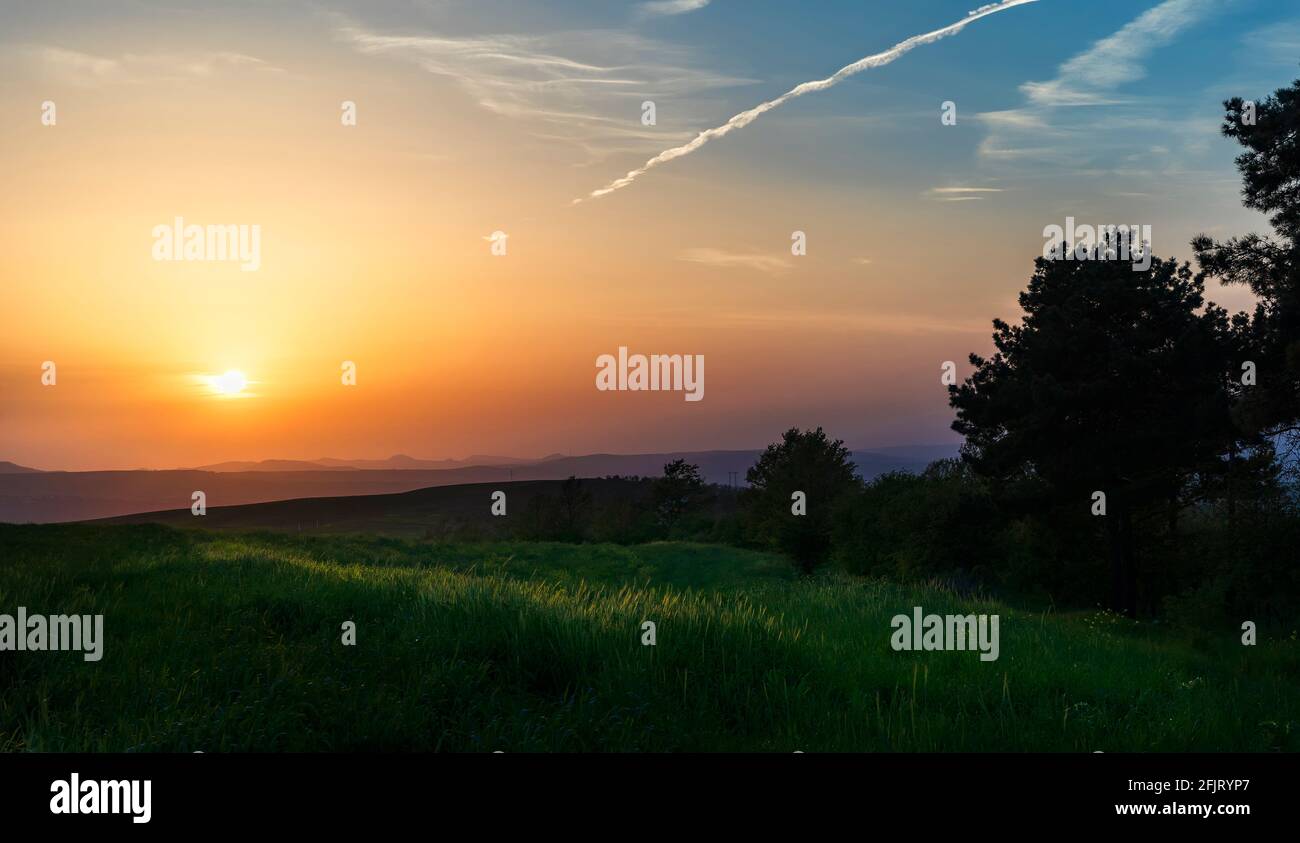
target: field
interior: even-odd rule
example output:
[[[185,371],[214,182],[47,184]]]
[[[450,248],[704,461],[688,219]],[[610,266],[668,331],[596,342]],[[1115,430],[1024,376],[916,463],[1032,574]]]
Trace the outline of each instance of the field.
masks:
[[[778,556],[708,545],[663,543],[634,546],[527,543],[444,544],[404,539],[209,532],[145,525],[0,526],[0,612],[104,614],[104,657],[89,664],[76,652],[0,653],[0,750],[13,751],[656,751],[1294,751],[1300,748],[1300,647],[1291,630],[1262,630],[1259,645],[1245,648],[1236,637],[1187,641],[1156,625],[1127,622],[1105,613],[1056,614],[961,598],[940,588],[911,588],[832,575],[798,581]],[[920,605],[928,612],[997,613],[1001,618],[1000,659],[983,663],[975,652],[895,652],[889,647],[890,618]],[[641,644],[641,624],[657,624],[657,645]],[[344,621],[356,622],[356,646],[341,643]]]

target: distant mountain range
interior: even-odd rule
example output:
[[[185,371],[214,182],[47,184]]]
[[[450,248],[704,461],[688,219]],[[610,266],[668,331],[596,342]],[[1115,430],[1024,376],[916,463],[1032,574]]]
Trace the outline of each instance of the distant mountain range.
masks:
[[[204,491],[209,508],[307,498],[394,494],[432,487],[509,481],[560,480],[568,477],[659,476],[665,463],[679,458],[698,465],[707,482],[743,485],[746,472],[759,457],[761,450],[737,450],[628,454],[551,455],[537,460],[480,455],[462,460],[420,460],[399,454],[386,460],[342,460],[326,458],[313,461],[278,460],[221,463],[194,469],[145,471],[46,472],[0,462],[0,521],[21,523],[73,521],[188,508],[194,491]],[[854,451],[853,456],[859,472],[868,479],[890,471],[919,471],[935,459],[956,455],[957,445],[945,446],[913,446]]]
[[[564,456],[558,453],[538,459],[483,455],[475,455],[462,459],[424,460],[400,454],[382,460],[366,459],[348,460],[324,457],[310,461],[291,460],[231,461],[195,467],[189,470],[221,472],[265,471],[353,470],[440,470],[479,466],[506,466],[539,463]]]

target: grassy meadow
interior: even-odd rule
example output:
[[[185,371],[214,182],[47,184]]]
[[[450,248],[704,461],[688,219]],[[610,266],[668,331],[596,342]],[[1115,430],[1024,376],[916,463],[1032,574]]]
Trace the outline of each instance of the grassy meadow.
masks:
[[[1187,640],[1156,624],[1131,622],[1106,613],[1041,613],[959,596],[940,588],[909,588],[836,574],[799,580],[780,556],[720,546],[669,542],[632,546],[506,542],[451,544],[402,539],[207,532],[158,526],[0,526],[0,612],[104,614],[104,657],[90,664],[78,652],[0,652],[0,751],[774,751],[1294,751],[1300,748],[1300,646],[1292,630],[1261,629],[1258,646],[1243,647],[1237,638]],[[895,652],[889,647],[890,618],[919,604],[927,612],[1000,614],[1000,660],[983,663],[975,652]],[[641,623],[657,624],[657,645],[641,645]],[[356,622],[357,645],[341,644],[343,621]]]

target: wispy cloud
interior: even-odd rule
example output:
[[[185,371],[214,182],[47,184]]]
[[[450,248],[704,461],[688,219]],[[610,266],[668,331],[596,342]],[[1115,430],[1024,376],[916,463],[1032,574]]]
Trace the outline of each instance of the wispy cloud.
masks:
[[[107,84],[122,84],[155,83],[159,81],[213,77],[224,72],[249,71],[284,73],[283,69],[256,57],[236,52],[227,51],[139,53],[127,53],[115,57],[100,56],[52,45],[28,45],[16,51],[27,65],[43,76],[83,87],[92,87]]]
[[[650,0],[650,2],[641,3],[638,10],[640,14],[648,16],[673,16],[699,10],[709,5],[710,0]]]
[[[983,194],[994,194],[1002,192],[1003,188],[950,186],[932,188],[925,192],[926,197],[936,201],[951,202],[982,201],[987,197]]]
[[[1300,52],[1300,20],[1289,20],[1275,23],[1248,33],[1242,39],[1247,48],[1250,57],[1271,65],[1281,65],[1289,69],[1294,68]]]
[[[770,255],[751,253],[736,253],[714,248],[703,247],[686,250],[678,256],[679,260],[724,268],[743,268],[768,273],[774,273],[784,271],[790,268],[789,263],[784,259]]]
[[[1050,80],[1025,82],[1020,89],[1026,101],[1020,108],[981,113],[978,118],[989,130],[978,150],[982,160],[1011,163],[1031,159],[1080,161],[1079,143],[1089,143],[1089,152],[1102,153],[1097,141],[1099,130],[1110,120],[1106,143],[1123,145],[1135,132],[1160,132],[1188,129],[1180,120],[1160,118],[1143,98],[1121,90],[1146,76],[1145,62],[1153,52],[1166,45],[1220,7],[1224,0],[1165,0],[1061,64]],[[1149,139],[1143,148],[1150,149]]]
[[[685,51],[632,33],[613,31],[574,31],[529,35],[481,35],[469,36],[380,34],[349,23],[338,28],[336,35],[362,53],[407,61],[432,74],[452,79],[480,106],[505,117],[526,122],[533,136],[570,143],[585,149],[594,159],[617,152],[639,152],[688,135],[672,128],[681,116],[661,114],[658,127],[641,125],[642,101],[671,98],[678,102],[700,102],[704,92],[753,82],[692,67]]]
[[[1012,109],[999,111],[985,112],[977,115],[978,120],[992,127],[1004,127],[1028,129],[1040,129],[1047,128],[1046,124],[1040,114],[1021,109]]]
[[[650,159],[640,167],[592,192],[585,198],[592,199],[612,193],[628,185],[651,169],[696,151],[710,141],[747,126],[763,114],[805,94],[825,90],[860,72],[888,64],[917,47],[931,43],[959,32],[972,22],[986,16],[1037,0],[1004,0],[1000,2],[981,7],[969,13],[966,18],[942,28],[909,38],[882,52],[865,57],[840,69],[830,77],[803,83],[778,97],[735,115],[723,125],[703,131],[687,144],[671,148]],[[574,205],[584,200],[580,198],[574,200]]]
[[[978,194],[998,193],[1003,192],[1003,188],[985,187],[941,187],[931,188],[927,193],[930,197],[953,201],[960,201],[970,199],[980,199],[985,198]]]
[[[65,81],[71,81],[83,84],[109,80],[117,76],[121,68],[121,63],[115,60],[55,46],[37,46],[27,48],[23,51],[28,56],[32,63],[52,76],[61,77]]]
[[[1060,106],[1104,104],[1111,101],[1111,92],[1123,84],[1131,83],[1147,75],[1142,61],[1152,52],[1167,44],[1213,9],[1218,0],[1167,0],[1141,15],[1110,36],[1096,42],[1087,50],[1073,57],[1060,67],[1056,78],[1045,82],[1027,82],[1021,88],[1030,102],[1037,105]]]

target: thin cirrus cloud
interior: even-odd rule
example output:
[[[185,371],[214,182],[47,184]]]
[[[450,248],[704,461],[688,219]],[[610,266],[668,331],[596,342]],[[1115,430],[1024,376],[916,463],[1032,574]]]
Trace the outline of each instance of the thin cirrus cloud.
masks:
[[[722,268],[740,268],[769,273],[777,273],[789,269],[789,264],[781,258],[759,253],[737,253],[715,248],[701,247],[686,250],[678,256],[679,260]]]
[[[1120,130],[1106,133],[1112,144],[1117,137],[1121,146],[1126,142],[1122,132],[1126,125],[1137,131],[1165,130],[1185,136],[1189,128],[1204,129],[1178,119],[1154,118],[1153,105],[1119,93],[1122,87],[1146,76],[1145,62],[1155,50],[1168,44],[1222,6],[1222,0],[1165,0],[1060,65],[1053,79],[1027,82],[1019,87],[1026,101],[1020,108],[983,113],[978,116],[988,131],[978,150],[981,160],[1010,162],[1031,159],[1079,161],[1079,143],[1098,151],[1096,129],[1103,128]]]
[[[1147,75],[1142,62],[1154,50],[1168,43],[1215,8],[1220,0],[1167,0],[1141,15],[1110,36],[1096,42],[1087,50],[1071,58],[1060,67],[1056,78],[1045,82],[1028,82],[1020,87],[1031,104],[1050,106],[1083,106],[1113,103],[1112,92],[1123,84],[1133,82]]]
[[[650,2],[641,3],[638,10],[642,16],[674,16],[699,10],[709,5],[710,0],[650,0]]]
[[[25,63],[43,77],[82,87],[95,87],[108,84],[126,84],[155,83],[161,80],[206,78],[233,71],[254,71],[284,73],[283,69],[259,58],[237,52],[217,51],[182,53],[128,53],[115,57],[101,56],[53,45],[33,45],[18,49],[17,53]]]
[[[682,139],[690,135],[672,130],[673,119],[685,119],[689,113],[664,118],[659,126],[645,127],[640,121],[642,101],[666,98],[705,105],[705,92],[748,84],[754,81],[694,68],[686,51],[633,33],[616,31],[570,31],[529,35],[489,35],[455,36],[431,34],[405,35],[382,34],[349,23],[338,27],[336,35],[362,54],[387,57],[411,63],[427,72],[456,82],[481,108],[528,125],[534,137],[566,142],[585,149],[592,159],[620,152],[643,152],[661,145],[665,138]]]
[[[955,187],[943,187],[931,188],[926,195],[939,201],[953,202],[972,201],[982,200],[986,198],[984,194],[994,194],[1003,192],[1003,188],[987,187],[969,187],[957,186]]]
[[[1249,55],[1269,64],[1280,65],[1290,70],[1295,66],[1297,56],[1300,56],[1300,20],[1280,22],[1248,33],[1242,40],[1249,45]]]
[[[1003,0],[973,10],[963,19],[942,28],[911,37],[882,52],[865,57],[842,68],[829,77],[802,83],[778,97],[735,115],[723,125],[702,131],[688,143],[661,152],[636,169],[583,197],[572,200],[574,204],[608,195],[627,186],[653,168],[694,152],[710,141],[747,126],[763,114],[779,107],[791,100],[809,93],[826,90],[863,71],[889,64],[916,47],[929,44],[958,33],[975,20],[1038,0]]]

